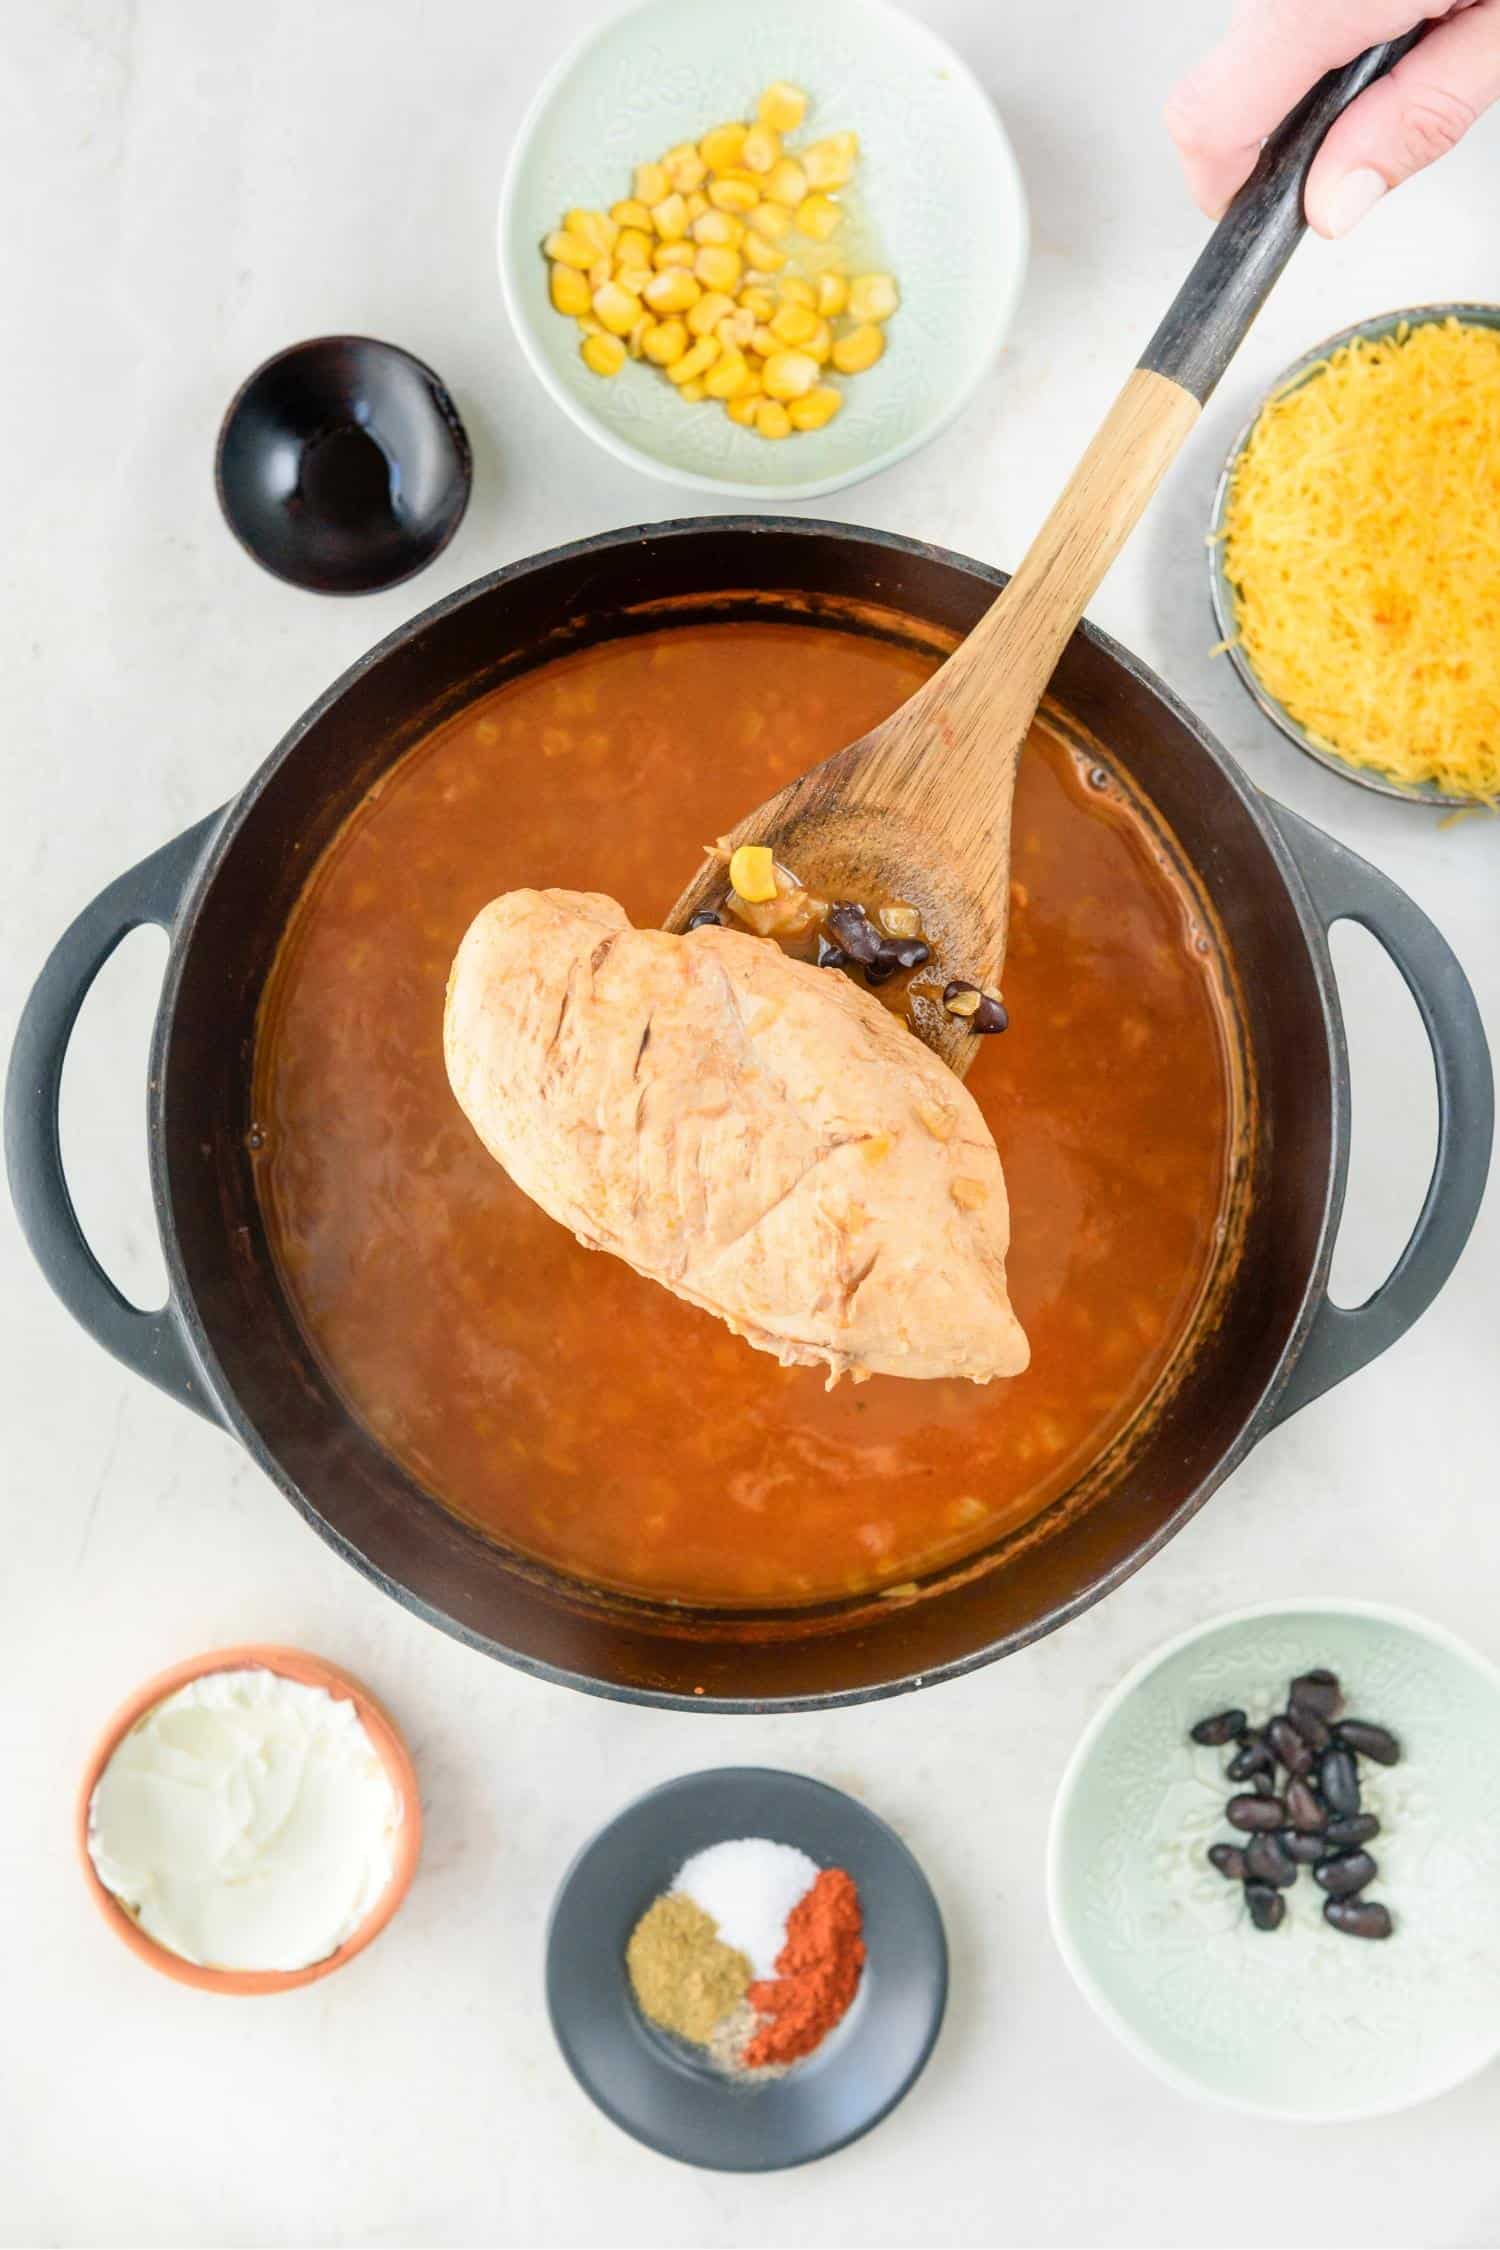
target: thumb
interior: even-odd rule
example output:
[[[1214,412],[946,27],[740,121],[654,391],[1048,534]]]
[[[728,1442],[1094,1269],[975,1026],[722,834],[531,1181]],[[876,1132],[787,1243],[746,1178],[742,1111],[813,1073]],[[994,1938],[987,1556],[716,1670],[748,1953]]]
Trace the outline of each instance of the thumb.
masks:
[[[1500,0],[1480,0],[1439,24],[1383,79],[1360,96],[1332,127],[1310,171],[1304,201],[1309,224],[1326,238],[1346,235],[1386,192],[1452,149],[1483,110],[1500,98]]]

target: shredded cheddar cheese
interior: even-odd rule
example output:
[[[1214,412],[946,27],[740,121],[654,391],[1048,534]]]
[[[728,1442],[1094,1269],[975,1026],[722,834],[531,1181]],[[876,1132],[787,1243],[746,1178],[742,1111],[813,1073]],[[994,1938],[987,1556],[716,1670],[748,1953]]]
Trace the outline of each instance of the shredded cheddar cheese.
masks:
[[[1224,524],[1226,574],[1234,591],[1238,643],[1261,682],[1320,747],[1407,784],[1426,781],[1477,801],[1500,802],[1500,332],[1450,318],[1343,345],[1316,372],[1272,397],[1255,425],[1233,478]]]

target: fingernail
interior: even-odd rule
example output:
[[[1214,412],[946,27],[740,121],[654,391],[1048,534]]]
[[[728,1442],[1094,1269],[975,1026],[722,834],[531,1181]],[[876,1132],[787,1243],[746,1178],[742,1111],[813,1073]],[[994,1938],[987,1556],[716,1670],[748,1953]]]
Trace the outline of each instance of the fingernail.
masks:
[[[1349,172],[1334,186],[1328,199],[1326,214],[1329,234],[1335,239],[1346,235],[1371,211],[1387,191],[1387,183],[1381,174],[1372,168],[1362,167]]]

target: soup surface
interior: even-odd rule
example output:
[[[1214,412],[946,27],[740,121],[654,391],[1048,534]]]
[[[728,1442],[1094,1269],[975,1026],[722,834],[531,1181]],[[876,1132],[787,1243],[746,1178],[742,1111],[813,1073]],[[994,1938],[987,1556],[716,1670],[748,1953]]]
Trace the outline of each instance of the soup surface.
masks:
[[[480,1145],[449,1091],[441,1050],[445,982],[459,938],[490,897],[522,884],[606,891],[640,923],[660,918],[710,840],[747,807],[887,715],[933,667],[919,652],[818,627],[770,623],[694,624],[581,652],[500,688],[419,743],[345,825],[314,871],[281,949],[263,1008],[256,1061],[256,1175],[274,1254],[300,1321],[333,1383],[366,1426],[443,1504],[509,1545],[600,1585],[705,1605],[795,1605],[903,1582],[1024,1522],[1071,1486],[1133,1419],[1161,1377],[1201,1302],[1223,1238],[1234,1112],[1218,964],[1152,832],[1084,754],[1039,725],[1021,767],[1014,833],[1014,908],[1004,990],[1012,1028],[986,1041],[967,1081],[996,1136],[1012,1209],[1011,1294],[1033,1349],[1027,1374],[992,1386],[879,1378],[826,1393],[817,1371],[784,1368],[613,1258],[586,1250],[517,1191]]]

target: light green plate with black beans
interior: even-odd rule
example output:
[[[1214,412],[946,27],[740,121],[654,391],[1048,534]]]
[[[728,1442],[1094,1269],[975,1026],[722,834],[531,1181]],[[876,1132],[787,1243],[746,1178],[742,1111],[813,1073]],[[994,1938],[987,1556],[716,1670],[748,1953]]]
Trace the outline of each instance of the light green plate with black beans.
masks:
[[[1055,1937],[1085,1997],[1138,2057],[1179,2090],[1266,2115],[1324,2124],[1387,2114],[1449,2090],[1500,2055],[1500,1671],[1443,1629],[1394,1610],[1353,1602],[1310,1600],[1228,1615],[1168,1644],[1122,1681],[1081,1737],[1060,1787],[1048,1846],[1048,1890]],[[1379,1865],[1364,1894],[1389,1906],[1394,1934],[1376,1943],[1340,1934],[1323,1917],[1324,1894],[1306,1866],[1289,1889],[1281,1927],[1265,1932],[1251,1924],[1242,1888],[1209,1865],[1210,1844],[1248,1842],[1224,1818],[1235,1785],[1224,1774],[1235,1749],[1194,1745],[1188,1730],[1209,1714],[1240,1706],[1254,1727],[1285,1707],[1290,1680],[1315,1668],[1332,1669],[1343,1683],[1348,1715],[1381,1723],[1399,1738],[1404,1755],[1394,1767],[1358,1760],[1363,1805],[1382,1825],[1365,1847]]]

